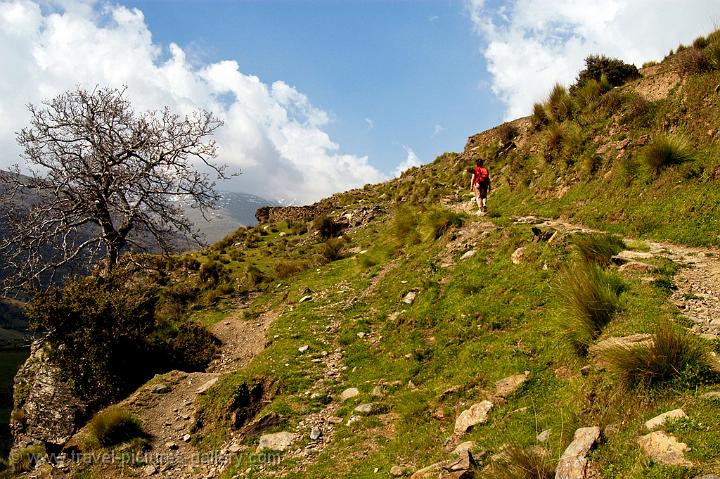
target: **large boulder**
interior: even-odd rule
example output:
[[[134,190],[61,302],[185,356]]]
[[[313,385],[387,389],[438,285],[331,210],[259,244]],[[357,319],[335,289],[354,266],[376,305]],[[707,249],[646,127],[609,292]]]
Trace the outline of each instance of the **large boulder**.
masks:
[[[454,431],[455,435],[460,436],[473,427],[487,421],[489,413],[493,406],[493,402],[486,400],[473,405],[468,409],[462,412],[456,419]]]
[[[661,431],[656,431],[640,437],[636,440],[643,452],[657,462],[663,464],[689,467],[693,464],[685,458],[684,453],[689,449],[686,443],[679,442],[674,436]]]
[[[51,449],[60,449],[86,421],[88,408],[86,404],[71,391],[59,367],[52,363],[45,348],[36,346],[15,377],[14,388],[15,408],[13,412],[10,425],[14,440],[13,451],[34,444],[42,444]]]

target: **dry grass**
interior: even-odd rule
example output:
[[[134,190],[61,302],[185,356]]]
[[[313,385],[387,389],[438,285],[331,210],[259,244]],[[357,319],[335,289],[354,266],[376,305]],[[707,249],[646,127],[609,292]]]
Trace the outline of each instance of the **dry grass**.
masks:
[[[140,438],[146,438],[147,434],[145,433],[139,420],[129,413],[118,406],[112,406],[94,415],[89,424],[90,433],[99,446],[104,447],[109,447]]]
[[[623,287],[622,281],[614,275],[605,271],[596,264],[585,261],[580,261],[572,264],[560,277],[556,286],[559,298],[561,314],[559,319],[566,338],[579,354],[585,354],[590,343],[600,335],[604,326],[608,324],[619,307],[619,295]]]
[[[665,135],[661,135],[654,138],[645,148],[642,154],[643,160],[655,175],[659,174],[663,169],[669,166],[691,161],[695,159],[695,152],[684,138],[677,136]]]
[[[646,386],[653,386],[671,381],[679,381],[682,386],[694,386],[708,378],[711,370],[707,360],[707,351],[700,339],[692,335],[682,328],[667,321],[662,321],[657,324],[653,343],[649,345],[633,347],[624,347],[620,346],[607,350],[603,355],[613,369],[619,376],[624,384],[629,387]]]
[[[503,453],[501,459],[496,462],[486,471],[482,477],[489,479],[553,479],[555,476],[555,466],[552,459],[546,454],[533,450],[513,446],[506,449]]]
[[[573,236],[572,240],[579,253],[586,261],[595,263],[606,267],[610,262],[612,257],[626,248],[624,241],[620,238],[616,236],[607,234],[578,234]]]

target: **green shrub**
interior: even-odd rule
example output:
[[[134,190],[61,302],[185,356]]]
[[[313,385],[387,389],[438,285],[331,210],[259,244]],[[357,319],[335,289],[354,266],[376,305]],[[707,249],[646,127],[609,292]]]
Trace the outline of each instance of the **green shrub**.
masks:
[[[620,238],[616,236],[602,233],[595,233],[593,234],[577,234],[573,236],[572,240],[581,256],[587,261],[596,263],[602,266],[610,264],[611,258],[626,248],[624,241]]]
[[[696,337],[681,327],[666,321],[662,321],[657,324],[652,344],[631,347],[617,346],[606,351],[603,355],[613,370],[617,373],[624,384],[630,387],[643,386],[653,386],[672,381],[678,382],[681,387],[693,387],[706,381],[711,376],[711,370],[708,362],[707,351],[700,339]]]
[[[695,39],[692,44],[693,48],[699,49],[703,49],[707,47],[708,43],[708,41],[705,37],[701,36]]]
[[[174,342],[174,334],[182,334],[170,323],[161,324],[156,318],[155,309],[158,298],[158,287],[147,278],[138,277],[118,268],[110,277],[86,277],[68,281],[62,289],[54,287],[37,294],[26,310],[33,330],[47,332],[46,341],[50,358],[59,368],[71,390],[89,404],[91,411],[122,398],[156,373],[183,366],[173,363],[179,355],[177,348],[170,347]],[[205,368],[204,358],[197,361],[184,361]],[[187,350],[184,357],[192,357],[195,353]],[[193,330],[196,336],[200,332]]]
[[[178,369],[185,371],[203,371],[211,361],[217,356],[221,342],[202,325],[192,321],[185,321],[178,326],[166,325],[165,329],[153,335],[155,349],[162,352],[157,360],[156,366],[162,366],[162,370]]]
[[[549,119],[543,103],[535,103],[533,106],[533,112],[531,116],[531,122],[534,128],[537,129],[549,123]]]
[[[572,114],[572,100],[569,96],[567,90],[563,85],[556,83],[550,93],[547,102],[547,109],[551,120],[558,121],[562,121],[571,118]]]
[[[216,285],[220,280],[220,278],[223,272],[223,264],[212,259],[209,259],[208,262],[204,263],[200,266],[199,273],[199,278],[201,282],[212,286]]]
[[[118,406],[112,406],[104,410],[95,414],[89,423],[89,430],[92,437],[100,447],[112,447],[132,440],[138,438],[147,438],[148,436],[144,431],[139,420],[127,411]]]
[[[16,473],[28,472],[32,470],[37,462],[46,455],[46,451],[43,445],[32,445],[13,452],[10,456],[8,462],[11,470]]]
[[[544,131],[544,144],[546,153],[558,153],[562,147],[566,132],[564,125],[557,123],[553,123]]]
[[[587,82],[594,79],[600,81],[603,74],[611,86],[620,86],[628,81],[641,77],[635,65],[625,63],[621,60],[607,57],[602,55],[592,55],[585,58],[585,68],[579,73],[575,83],[571,86],[570,91],[573,93]]]
[[[289,277],[306,269],[306,265],[300,262],[296,261],[282,261],[277,264],[276,269],[276,276],[281,279]]]
[[[395,214],[392,221],[390,230],[394,241],[397,245],[416,244],[421,240],[417,229],[419,221],[419,217],[414,209],[406,207],[401,207]]]
[[[342,229],[342,225],[341,225],[328,216],[318,216],[313,222],[313,229],[320,233],[321,238],[325,239],[329,239],[337,236],[341,234]]]
[[[697,74],[709,71],[712,69],[712,64],[708,52],[697,48],[688,48],[679,55],[677,57],[678,67],[682,73],[688,75]]]
[[[493,462],[491,466],[484,472],[483,477],[490,479],[555,479],[555,467],[554,462],[550,455],[541,454],[531,450],[522,448],[515,446],[511,446],[504,450],[497,461]]]
[[[517,127],[509,123],[504,123],[498,127],[497,131],[500,142],[504,145],[510,144],[518,135],[519,131]]]
[[[686,140],[678,136],[665,135],[661,135],[654,138],[644,149],[642,153],[642,157],[645,163],[655,175],[659,174],[663,169],[669,166],[678,164],[695,159],[695,153]]]
[[[439,238],[452,228],[462,226],[464,219],[462,216],[449,210],[441,208],[435,208],[428,213],[423,219],[423,227],[425,234],[425,238],[433,240]]]
[[[605,272],[599,265],[584,261],[579,261],[568,267],[560,277],[556,286],[558,293],[561,315],[559,319],[566,338],[580,354],[584,354],[591,341],[599,336],[604,326],[608,324],[619,307],[619,296],[623,287],[623,282],[615,275]]]
[[[338,260],[344,257],[342,252],[345,242],[340,238],[334,238],[326,240],[321,248],[321,254],[324,259],[330,262]]]

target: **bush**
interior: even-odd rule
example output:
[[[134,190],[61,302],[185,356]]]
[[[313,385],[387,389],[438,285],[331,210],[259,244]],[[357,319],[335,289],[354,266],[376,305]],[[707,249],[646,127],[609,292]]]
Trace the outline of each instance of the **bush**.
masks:
[[[144,431],[139,420],[129,413],[118,406],[112,406],[94,415],[89,424],[89,432],[100,447],[112,447],[132,440],[138,438],[147,438],[148,436]]]
[[[682,387],[693,387],[706,381],[711,376],[711,370],[707,358],[707,352],[700,339],[692,335],[684,329],[667,321],[662,321],[657,324],[652,344],[630,347],[617,346],[606,351],[603,355],[613,369],[619,376],[625,385],[632,387],[641,386],[653,386],[672,381],[679,382]]]
[[[321,216],[316,218],[313,222],[313,229],[319,232],[321,237],[324,239],[329,239],[337,236],[341,234],[342,229],[342,225],[336,222],[331,218],[327,216]]]
[[[705,37],[701,36],[695,39],[692,44],[693,48],[699,49],[703,49],[707,47],[708,43],[708,41]]]
[[[328,239],[323,245],[321,249],[321,253],[324,259],[330,262],[338,260],[343,258],[342,250],[344,245],[344,241],[340,238],[334,238],[332,239]]]
[[[549,119],[543,103],[535,103],[533,107],[533,112],[531,116],[531,122],[534,128],[537,129],[549,123]]]
[[[202,264],[199,269],[199,278],[202,283],[206,283],[212,286],[216,285],[218,283],[223,272],[223,264],[209,258],[208,262]]]
[[[562,124],[554,123],[548,127],[544,133],[544,144],[546,153],[557,153],[561,150],[564,138],[565,138],[565,128]]]
[[[500,142],[504,145],[510,144],[518,135],[519,131],[517,127],[509,123],[504,123],[498,127],[497,131]]]
[[[666,135],[661,135],[654,138],[645,148],[642,153],[642,157],[645,163],[656,176],[663,169],[669,166],[678,164],[695,159],[695,154],[687,141],[681,137]]]
[[[619,237],[612,235],[600,233],[594,234],[578,234],[573,236],[573,242],[583,259],[603,266],[610,264],[611,258],[626,248],[624,241]]]
[[[157,360],[165,362],[163,370],[178,369],[184,371],[202,371],[217,356],[221,342],[204,327],[200,324],[192,321],[186,321],[175,327],[168,325],[165,330],[160,333],[156,333],[157,342],[154,348],[163,352],[162,357]]]
[[[613,87],[622,85],[628,81],[641,77],[635,65],[625,63],[621,60],[607,57],[602,55],[593,55],[586,57],[585,62],[586,68],[579,72],[575,83],[570,88],[571,94],[590,80],[595,80],[600,81],[603,75],[607,78],[607,80]]]
[[[559,122],[572,117],[573,107],[572,100],[569,96],[565,87],[556,82],[547,100],[547,108],[550,119]]]
[[[619,295],[623,287],[622,281],[616,276],[606,272],[599,265],[583,261],[575,263],[565,270],[559,279],[557,285],[561,314],[561,325],[567,339],[579,353],[584,354],[591,341],[599,336],[604,326],[608,324],[619,307]]]
[[[696,48],[688,48],[678,55],[677,61],[678,63],[678,67],[682,73],[689,75],[703,73],[712,69],[711,59],[706,51]]]
[[[174,361],[179,355],[177,348],[169,347],[174,341],[174,334],[183,334],[170,324],[160,325],[154,314],[159,291],[156,285],[122,270],[118,270],[108,277],[88,277],[68,281],[62,289],[54,287],[38,294],[28,306],[27,313],[33,330],[48,332],[46,341],[50,358],[59,368],[72,391],[87,402],[92,411],[123,397],[155,374],[177,367]],[[210,352],[193,350],[182,353],[186,359],[198,353]],[[204,356],[199,356],[196,363],[206,366]],[[193,330],[192,336],[197,336],[200,332]],[[195,362],[188,359],[185,364]]]
[[[289,277],[306,269],[306,267],[303,263],[295,261],[282,261],[276,265],[276,276],[281,279]]]
[[[511,446],[503,451],[499,460],[495,461],[487,470],[483,477],[490,479],[555,479],[555,467],[552,460],[549,455],[544,455],[531,450],[521,448],[515,446]]]

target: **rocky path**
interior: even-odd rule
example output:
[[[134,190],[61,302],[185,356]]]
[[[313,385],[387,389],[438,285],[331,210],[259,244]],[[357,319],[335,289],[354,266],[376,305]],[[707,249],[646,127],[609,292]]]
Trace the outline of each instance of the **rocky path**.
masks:
[[[145,476],[181,478],[209,478],[219,476],[227,464],[229,456],[227,452],[210,457],[201,456],[192,444],[190,435],[198,399],[224,375],[244,367],[264,349],[268,328],[281,312],[270,310],[251,320],[243,319],[243,312],[249,304],[243,304],[224,320],[213,325],[210,329],[222,342],[219,358],[212,363],[206,372],[192,372],[172,371],[156,378],[141,388],[119,405],[135,415],[142,423],[146,432],[150,435],[150,451],[140,459],[149,464],[141,469],[115,464],[101,466],[100,477],[118,478]]]

